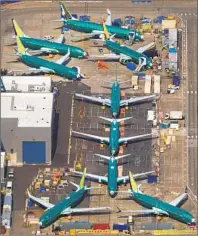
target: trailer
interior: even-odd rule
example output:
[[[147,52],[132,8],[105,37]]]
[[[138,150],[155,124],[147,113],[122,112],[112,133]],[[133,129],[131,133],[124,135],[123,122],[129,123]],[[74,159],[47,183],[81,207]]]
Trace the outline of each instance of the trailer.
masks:
[[[182,111],[171,111],[168,113],[166,113],[165,117],[166,121],[167,119],[172,120],[182,120],[184,118],[183,115]]]

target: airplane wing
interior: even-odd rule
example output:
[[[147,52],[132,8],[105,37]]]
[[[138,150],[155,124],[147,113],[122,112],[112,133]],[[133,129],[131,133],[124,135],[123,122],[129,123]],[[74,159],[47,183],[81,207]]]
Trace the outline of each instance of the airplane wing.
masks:
[[[108,178],[104,176],[102,176],[91,174],[86,173],[86,175],[84,176],[98,180],[99,182],[103,182],[107,183],[108,182]],[[75,174],[83,175],[83,172],[76,171],[72,171],[72,173],[77,173]]]
[[[155,43],[153,42],[150,43],[144,46],[137,49],[136,51],[140,53],[144,53],[145,51],[154,47]]]
[[[135,141],[135,140],[149,137],[152,137],[152,134],[142,134],[144,135],[140,135],[129,137],[120,138],[119,141],[120,144],[123,143],[130,141]]]
[[[33,194],[32,196],[28,190],[27,189],[28,196],[31,200],[35,202],[39,205],[43,206],[43,207],[48,209],[54,207],[54,205],[43,200],[39,198],[33,196]]]
[[[188,198],[188,194],[186,193],[184,193],[182,194],[172,201],[168,203],[174,206],[178,206],[182,201]]]
[[[111,106],[111,100],[109,99],[102,99],[101,97],[97,97],[89,96],[81,94],[76,93],[74,94],[78,97],[84,98],[88,100],[93,101],[100,103],[103,103],[101,104]]]
[[[146,172],[135,174],[133,174],[133,176],[135,179],[139,177],[143,177],[150,174],[155,173],[155,171],[148,171],[150,172]],[[124,176],[120,177],[117,178],[118,183],[124,182],[125,183],[127,181],[129,181],[129,174],[128,176]]]
[[[112,54],[103,54],[101,55],[89,55],[89,59],[92,60],[97,60],[101,59],[106,60],[118,60],[122,57],[120,55]]]
[[[73,35],[71,34],[72,37],[83,37],[83,35],[87,37],[91,37],[99,35],[104,34],[104,31],[93,30],[91,33],[85,33],[78,35],[77,34]]]
[[[156,97],[156,95],[150,95],[148,96],[133,97],[129,98],[131,99],[121,100],[120,102],[120,106],[128,105],[134,103],[142,101],[146,101],[151,99],[155,99]]]
[[[162,210],[158,208],[153,207],[152,209],[148,209],[136,210],[121,210],[118,212],[129,213],[134,213],[145,214],[149,214],[164,215],[169,215],[168,212]]]
[[[80,132],[72,131],[72,133],[77,134],[79,134],[88,138],[94,139],[102,142],[109,143],[109,138],[105,137],[98,136],[89,134],[82,133]]]
[[[70,55],[70,51],[68,48],[68,53],[56,61],[54,62],[58,64],[63,64],[69,59]]]
[[[55,73],[55,71],[51,69],[44,67],[41,66],[39,69],[35,68],[31,68],[22,70],[16,70],[14,69],[11,71],[16,72],[31,73],[42,73],[40,72],[49,73]]]
[[[65,37],[63,33],[54,41],[54,42],[63,44],[65,41]]]
[[[94,208],[68,208],[62,211],[61,214],[61,215],[65,215],[73,213],[89,212],[92,211],[108,210],[111,208],[109,207],[98,207]]]

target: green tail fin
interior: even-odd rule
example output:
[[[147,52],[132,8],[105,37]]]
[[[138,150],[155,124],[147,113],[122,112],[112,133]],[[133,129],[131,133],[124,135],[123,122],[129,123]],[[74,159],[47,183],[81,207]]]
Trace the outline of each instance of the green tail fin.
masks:
[[[83,172],[82,179],[81,177],[80,186],[79,184],[80,188],[83,188],[85,183],[85,182],[86,168],[85,168]]]
[[[66,7],[65,7],[63,3],[59,2],[60,7],[61,11],[61,18],[68,19],[72,19],[73,17],[72,16]]]

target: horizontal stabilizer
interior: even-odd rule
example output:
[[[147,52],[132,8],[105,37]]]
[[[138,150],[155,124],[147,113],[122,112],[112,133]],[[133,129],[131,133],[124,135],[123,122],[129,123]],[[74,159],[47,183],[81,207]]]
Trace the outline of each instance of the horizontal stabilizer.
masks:
[[[100,116],[98,117],[100,118],[107,121],[111,122],[115,122],[113,121],[119,122],[131,119],[132,118],[134,117],[130,117],[118,119],[113,119]]]
[[[71,181],[70,180],[70,184],[71,184],[77,188],[78,189],[81,187],[75,183]]]

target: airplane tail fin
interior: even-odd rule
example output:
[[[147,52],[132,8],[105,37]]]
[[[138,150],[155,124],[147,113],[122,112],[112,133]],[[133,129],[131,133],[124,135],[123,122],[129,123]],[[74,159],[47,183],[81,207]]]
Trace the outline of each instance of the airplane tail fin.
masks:
[[[138,192],[138,187],[134,179],[131,171],[129,171],[129,178],[132,191],[133,192]]]
[[[21,36],[25,36],[24,32],[23,32],[17,23],[13,18],[12,21],[13,26],[15,34],[15,35],[20,37]]]
[[[112,122],[115,120],[118,122],[124,121],[130,119],[134,117],[130,117],[118,119],[113,119],[100,116],[98,117],[100,118],[107,121]]]
[[[65,7],[63,3],[59,2],[59,4],[61,12],[61,19],[65,19],[63,20],[69,19],[73,19],[72,15],[70,13],[66,7]]]
[[[107,18],[105,24],[111,26],[112,24],[112,19],[111,12],[108,8],[107,10]]]
[[[110,38],[110,36],[105,24],[106,23],[103,23],[103,27],[105,38],[105,39],[109,40]]]
[[[85,185],[85,181],[86,171],[86,167],[83,172],[83,173],[80,183],[79,188],[82,189]]]
[[[26,54],[26,52],[25,48],[22,43],[19,37],[19,36],[16,37],[17,45],[17,49],[18,53],[25,54]]]

